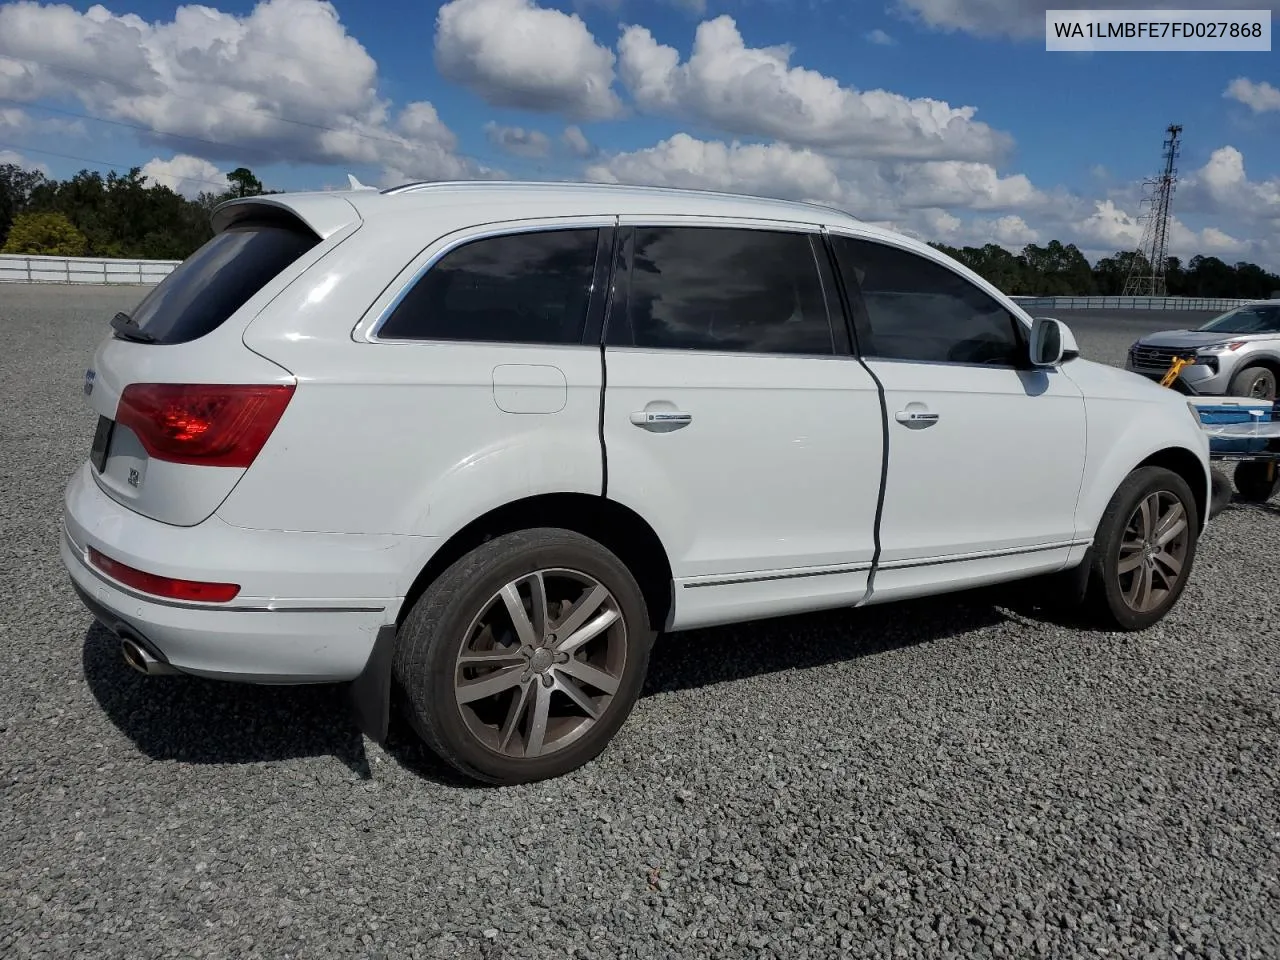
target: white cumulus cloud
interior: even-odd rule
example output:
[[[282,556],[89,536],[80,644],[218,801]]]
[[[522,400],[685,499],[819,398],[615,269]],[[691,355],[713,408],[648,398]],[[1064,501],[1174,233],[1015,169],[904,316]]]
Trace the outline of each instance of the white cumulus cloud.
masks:
[[[1280,176],[1260,181],[1250,179],[1247,173],[1243,153],[1230,145],[1216,149],[1204,166],[1192,172],[1175,195],[1175,205],[1179,202],[1193,210],[1211,214],[1229,215],[1239,223],[1256,225],[1268,230],[1274,235],[1280,227]]]
[[[1255,113],[1280,112],[1280,89],[1265,81],[1256,82],[1244,77],[1237,77],[1228,86],[1223,96],[1237,101],[1247,106]]]
[[[1012,138],[974,119],[976,109],[927,98],[913,99],[884,90],[858,91],[816,71],[791,65],[792,49],[787,46],[748,48],[732,17],[723,15],[698,25],[691,57],[682,63],[677,49],[659,43],[648,29],[637,25],[625,28],[618,45],[620,74],[640,110],[690,119],[737,136],[780,139],[797,145],[857,156],[926,159],[990,160],[1002,156],[1012,145]]]
[[[377,64],[360,43],[346,31],[333,4],[319,0],[262,0],[244,16],[196,5],[178,6],[170,20],[150,22],[134,14],[117,15],[96,4],[82,13],[68,6],[27,2],[0,5],[0,36],[12,60],[0,59],[0,96],[28,102],[51,95],[77,97],[90,112],[147,128],[144,140],[193,156],[236,163],[292,162],[326,164],[379,163],[423,178],[486,175],[484,168],[456,154],[456,140],[428,102],[407,103],[398,112],[379,94]]]
[[[598,180],[721,190],[836,204],[867,220],[889,220],[906,211],[932,208],[982,211],[1027,210],[1048,205],[1050,199],[1023,175],[1002,175],[991,165],[962,161],[898,161],[850,160],[779,142],[768,144],[704,141],[682,132],[649,148],[611,155],[587,167],[587,177]]]
[[[471,88],[491,105],[561,113],[583,119],[611,118],[622,112],[622,104],[613,88],[615,55],[599,44],[579,16],[541,7],[528,0],[452,0],[441,7],[437,16],[434,50],[436,67],[445,78]]]
[[[680,133],[649,148],[611,156],[589,166],[585,172],[589,180],[737,192],[790,199],[835,202],[843,199],[843,188],[832,160],[812,151],[783,144],[747,144],[700,140],[684,133]]]
[[[230,185],[224,173],[214,164],[207,160],[194,156],[179,154],[168,159],[154,158],[142,166],[141,174],[149,184],[164,186],[188,198],[193,198],[203,192],[218,193],[225,191]]]

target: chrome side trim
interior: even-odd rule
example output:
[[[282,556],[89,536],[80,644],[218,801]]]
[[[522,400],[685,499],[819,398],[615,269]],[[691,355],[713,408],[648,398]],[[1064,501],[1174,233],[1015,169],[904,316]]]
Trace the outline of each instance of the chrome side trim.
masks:
[[[896,570],[939,565],[1030,554],[1086,546],[1092,543],[1091,539],[1075,539],[1031,546],[978,552],[966,554],[941,557],[882,562],[878,566],[878,570]]]
[[[1011,548],[946,557],[893,561],[878,564],[876,570],[896,570],[963,562],[1052,551],[1090,545],[1092,539],[1078,539],[1025,547]],[[871,571],[873,564],[869,562],[835,567],[784,571],[772,573],[750,573],[682,583],[683,588],[709,587],[766,582]]]
[[[172,608],[226,612],[254,613],[377,613],[386,611],[386,605],[316,605],[314,601],[304,601],[310,605],[289,606],[290,600],[268,599],[259,604],[240,604],[228,605],[176,600],[147,594],[136,590],[111,578],[90,563],[86,549],[77,544],[64,523],[63,530],[66,542],[86,570],[105,585],[138,601]]]
[[[682,583],[683,588],[709,587],[766,582],[863,572],[869,571],[873,565],[869,562],[836,567],[798,570],[764,574],[750,573],[728,576],[712,580],[702,580]]]

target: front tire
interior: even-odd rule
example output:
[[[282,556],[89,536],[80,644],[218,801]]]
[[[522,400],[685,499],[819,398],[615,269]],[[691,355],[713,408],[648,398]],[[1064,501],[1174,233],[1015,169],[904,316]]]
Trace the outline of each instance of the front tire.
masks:
[[[1228,392],[1230,396],[1275,401],[1277,393],[1277,379],[1275,373],[1265,367],[1253,366],[1241,370],[1232,378]]]
[[[1120,485],[1099,524],[1090,574],[1089,605],[1105,626],[1124,631],[1141,631],[1160,621],[1174,606],[1184,590],[1194,562],[1200,525],[1199,511],[1189,485],[1179,475],[1165,468],[1152,466],[1137,469]]]
[[[614,554],[596,542],[566,529],[540,528],[503,535],[480,545],[448,568],[415,603],[400,629],[393,668],[400,704],[408,722],[436,754],[464,775],[490,784],[526,783],[562,775],[589,763],[602,752],[628,717],[642,689],[654,637],[643,596],[632,574]]]

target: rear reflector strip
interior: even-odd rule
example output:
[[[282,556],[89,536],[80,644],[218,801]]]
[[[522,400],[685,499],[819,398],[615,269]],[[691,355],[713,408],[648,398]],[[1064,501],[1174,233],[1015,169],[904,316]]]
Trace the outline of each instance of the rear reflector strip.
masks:
[[[235,598],[241,589],[237,584],[192,581],[150,574],[119,562],[90,547],[88,553],[91,564],[120,583],[144,593],[168,599],[215,603],[225,603]]]

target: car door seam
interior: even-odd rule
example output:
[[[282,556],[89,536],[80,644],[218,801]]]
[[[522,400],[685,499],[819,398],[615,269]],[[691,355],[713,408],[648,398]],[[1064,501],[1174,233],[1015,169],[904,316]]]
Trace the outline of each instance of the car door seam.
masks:
[[[864,595],[857,604],[864,604],[873,596],[875,577],[882,552],[881,535],[881,526],[887,490],[890,436],[886,394],[882,383],[864,359],[857,333],[857,325],[852,297],[834,250],[833,242],[828,228],[822,227],[824,245],[834,278],[838,299],[850,338],[850,348],[854,358],[871,378],[876,387],[881,413],[882,445],[881,471],[873,529],[873,554]]]
[[[598,420],[598,434],[601,458],[601,497],[606,499],[608,492],[608,450],[606,440],[607,371],[606,340],[609,317],[614,301],[616,262],[618,247],[622,231],[619,225],[619,218],[615,215],[609,248],[609,256],[604,279],[604,293],[605,299],[599,332],[598,346],[600,353],[601,375]]]

